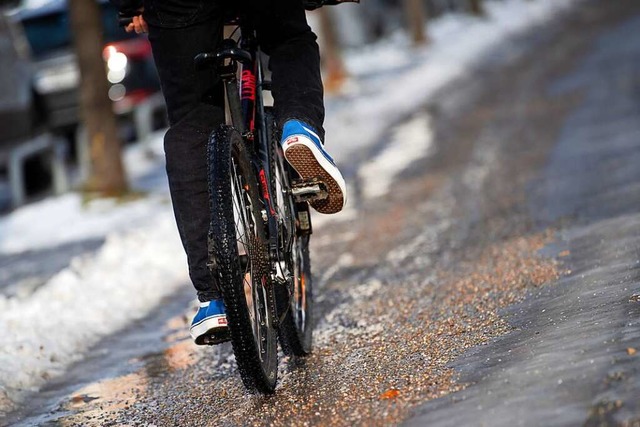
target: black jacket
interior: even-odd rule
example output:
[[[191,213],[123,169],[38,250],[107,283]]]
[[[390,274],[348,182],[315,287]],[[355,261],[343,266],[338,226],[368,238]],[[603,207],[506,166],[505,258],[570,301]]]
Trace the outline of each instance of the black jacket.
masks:
[[[117,7],[120,12],[125,14],[129,13],[134,14],[132,13],[140,9],[143,5],[143,0],[108,0]]]

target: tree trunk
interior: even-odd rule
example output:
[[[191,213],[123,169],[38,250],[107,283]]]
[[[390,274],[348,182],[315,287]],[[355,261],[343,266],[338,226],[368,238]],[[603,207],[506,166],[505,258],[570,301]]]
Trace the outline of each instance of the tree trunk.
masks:
[[[85,124],[90,146],[91,170],[85,189],[109,196],[122,195],[127,189],[126,178],[121,156],[121,144],[117,135],[116,120],[108,94],[108,86],[104,61],[102,57],[103,44],[101,10],[97,0],[68,0],[74,44],[81,76],[80,95],[81,118]]]
[[[404,0],[404,6],[406,19],[409,29],[411,38],[415,46],[425,44],[427,41],[427,37],[425,33],[426,12],[423,0]]]
[[[469,0],[469,5],[471,13],[478,16],[484,16],[485,14],[484,8],[482,2],[482,0]]]
[[[341,55],[337,32],[335,28],[335,24],[327,8],[320,8],[317,12],[318,14],[321,34],[323,43],[322,50],[322,58],[324,65],[324,82],[325,90],[329,93],[339,90],[346,78],[347,74],[342,60]]]

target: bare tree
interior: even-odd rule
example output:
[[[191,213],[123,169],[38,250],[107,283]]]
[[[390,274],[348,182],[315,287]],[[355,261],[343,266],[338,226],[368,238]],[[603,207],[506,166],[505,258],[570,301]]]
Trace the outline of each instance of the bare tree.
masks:
[[[410,35],[414,45],[421,45],[427,43],[428,39],[425,33],[425,24],[427,16],[423,0],[404,0],[404,7],[406,19],[409,29]]]
[[[482,1],[483,0],[469,0],[469,7],[472,14],[479,16],[484,16],[485,14],[484,7]]]
[[[341,52],[334,20],[330,14],[328,8],[321,8],[317,11],[319,20],[320,30],[322,37],[322,57],[324,68],[324,84],[326,92],[333,92],[339,90],[345,80],[347,75],[341,56]]]
[[[126,178],[121,156],[121,143],[117,135],[116,120],[108,94],[108,83],[106,78],[105,65],[102,56],[103,41],[101,11],[98,2],[94,0],[68,0],[74,43],[81,75],[80,98],[81,117],[86,127],[90,147],[91,169],[86,189],[105,195],[120,195],[127,191]]]

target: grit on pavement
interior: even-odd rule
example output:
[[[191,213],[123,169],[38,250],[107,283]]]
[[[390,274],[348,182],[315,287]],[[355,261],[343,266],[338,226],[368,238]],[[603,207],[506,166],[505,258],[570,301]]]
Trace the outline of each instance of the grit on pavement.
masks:
[[[274,396],[248,395],[242,387],[229,345],[196,348],[188,337],[187,294],[181,292],[150,316],[98,345],[89,357],[49,385],[9,419],[19,425],[155,425],[159,426],[256,425],[514,425],[640,425],[640,301],[638,277],[640,237],[640,43],[634,42],[640,28],[640,4],[632,0],[586,0],[570,14],[521,36],[506,55],[491,57],[470,77],[454,83],[400,126],[430,122],[434,128],[434,146],[399,176],[386,198],[367,197],[361,181],[351,189],[358,200],[356,214],[322,225],[312,239],[312,260],[316,296],[314,353],[306,359],[281,361],[279,385]],[[398,133],[391,128],[385,139]]]

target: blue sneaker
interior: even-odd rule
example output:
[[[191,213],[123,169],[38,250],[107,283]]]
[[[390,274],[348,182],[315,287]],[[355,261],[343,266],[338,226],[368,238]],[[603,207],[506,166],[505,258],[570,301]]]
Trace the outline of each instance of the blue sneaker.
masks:
[[[311,201],[311,206],[320,213],[328,214],[340,212],[346,203],[346,187],[344,179],[333,160],[324,150],[322,141],[314,130],[303,122],[296,120],[289,120],[284,124],[281,142],[285,158],[301,177],[304,181],[316,178],[323,182],[327,187],[328,195],[326,199]]]
[[[208,302],[200,303],[200,307],[192,322],[190,329],[190,333],[192,337],[197,345],[209,345],[216,344],[230,340],[230,334],[224,305],[222,299],[214,300]]]

